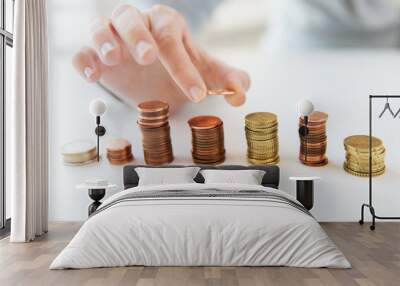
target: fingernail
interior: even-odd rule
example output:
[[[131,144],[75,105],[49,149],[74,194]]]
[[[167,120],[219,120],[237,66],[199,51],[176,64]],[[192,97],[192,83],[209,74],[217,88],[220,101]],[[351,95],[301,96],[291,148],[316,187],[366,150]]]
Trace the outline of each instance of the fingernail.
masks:
[[[113,44],[109,42],[106,42],[102,44],[100,48],[100,53],[105,57],[108,53],[109,52],[114,49],[114,48]]]
[[[196,86],[195,86],[190,89],[190,94],[192,101],[196,102],[200,102],[204,97],[205,93],[202,89]]]
[[[140,41],[136,46],[135,51],[138,58],[139,59],[144,59],[145,54],[154,48],[153,47],[150,43],[149,43],[145,41]]]
[[[92,68],[88,67],[87,66],[84,70],[84,75],[85,73],[86,78],[90,78],[93,74],[94,72]]]

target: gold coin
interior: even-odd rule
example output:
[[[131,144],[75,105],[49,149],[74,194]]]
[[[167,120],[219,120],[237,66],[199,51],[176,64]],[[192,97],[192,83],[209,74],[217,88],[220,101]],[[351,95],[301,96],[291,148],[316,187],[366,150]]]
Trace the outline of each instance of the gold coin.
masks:
[[[276,138],[276,135],[272,137],[273,136],[251,136],[251,137],[247,135],[246,136],[247,142],[250,141],[265,141],[270,140]]]
[[[278,132],[278,127],[267,128],[257,129],[255,130],[249,129],[246,125],[245,130],[246,134],[253,135],[260,135],[273,134],[277,134]]]
[[[277,121],[277,117],[275,114],[268,112],[254,112],[256,113],[251,113],[246,115],[245,120],[246,123],[253,126],[269,126],[276,123]]]
[[[254,132],[269,133],[277,132],[278,128],[278,124],[276,123],[269,125],[257,125],[245,123],[245,128],[249,130]]]
[[[347,172],[355,176],[363,177],[367,177],[369,176],[369,172],[358,172],[351,169],[346,166],[346,163],[343,164],[343,169]],[[372,172],[371,175],[373,176],[377,176],[381,175],[385,173],[385,169],[382,170],[377,172]]]
[[[352,164],[348,162],[346,162],[346,166],[351,169],[355,171],[364,172],[369,172],[369,166],[361,166]],[[372,172],[376,172],[380,171],[385,168],[385,164],[381,164],[381,165],[374,166],[371,168]]]
[[[250,164],[261,165],[273,165],[278,164],[280,160],[279,155],[278,157],[268,160],[260,160],[249,158],[248,157],[248,162],[252,163]]]
[[[355,150],[364,151],[369,152],[369,136],[365,135],[354,135],[348,137],[344,139],[344,143],[345,147]],[[383,143],[380,139],[376,137],[372,137],[372,149],[373,151],[380,150],[382,149]]]

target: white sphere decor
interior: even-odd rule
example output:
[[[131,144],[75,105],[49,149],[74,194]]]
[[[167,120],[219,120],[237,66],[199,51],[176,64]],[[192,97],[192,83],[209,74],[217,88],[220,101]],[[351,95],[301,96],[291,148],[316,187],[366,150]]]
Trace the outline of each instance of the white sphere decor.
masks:
[[[301,100],[298,104],[298,111],[301,116],[307,116],[313,112],[314,111],[314,107],[311,101],[304,99],[305,100]]]
[[[105,102],[101,99],[95,99],[90,102],[89,109],[90,113],[94,116],[101,116],[106,112],[107,108],[107,106]]]

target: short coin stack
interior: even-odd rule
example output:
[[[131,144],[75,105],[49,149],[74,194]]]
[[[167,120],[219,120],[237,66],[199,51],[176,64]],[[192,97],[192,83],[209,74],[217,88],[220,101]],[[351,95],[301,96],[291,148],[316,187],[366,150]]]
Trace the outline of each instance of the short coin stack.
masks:
[[[64,163],[68,165],[75,166],[83,165],[91,163],[97,161],[97,148],[93,143],[88,141],[79,140],[75,141],[65,144],[62,148],[62,152],[63,158]]]
[[[114,165],[122,165],[131,162],[133,159],[131,144],[126,140],[124,139],[114,139],[108,143],[108,145],[106,149],[107,151],[107,157],[110,163]]]
[[[328,162],[326,155],[327,143],[326,124],[328,116],[327,114],[319,111],[313,111],[308,117],[308,122],[307,126],[308,130],[308,136],[300,136],[300,149],[299,160],[305,165],[317,167],[326,165]],[[304,117],[300,117],[299,122],[299,126],[302,127],[304,126]]]
[[[245,120],[245,130],[248,148],[247,155],[248,161],[253,164],[275,164],[279,163],[279,151],[278,128],[277,116],[275,114],[267,112],[257,112],[246,115]]]
[[[140,103],[137,107],[139,112],[138,121],[137,121],[142,133],[142,140],[145,162],[150,165],[160,165],[169,163],[173,161],[173,154],[170,133],[170,127],[168,122],[169,114],[169,107],[168,103],[161,101],[148,101]]]
[[[348,137],[344,139],[344,145],[346,152],[346,160],[343,165],[344,170],[349,173],[356,176],[360,176],[364,177],[369,176],[369,136],[365,135],[354,135]],[[371,170],[372,176],[376,176],[381,175],[385,172],[385,149],[382,140],[372,136],[372,147],[371,151],[372,159],[372,166]]]
[[[224,136],[223,127],[223,123],[220,118],[213,116],[198,116],[191,118],[188,122],[192,132],[192,155],[194,163],[203,164],[217,164],[222,163],[225,159]]]

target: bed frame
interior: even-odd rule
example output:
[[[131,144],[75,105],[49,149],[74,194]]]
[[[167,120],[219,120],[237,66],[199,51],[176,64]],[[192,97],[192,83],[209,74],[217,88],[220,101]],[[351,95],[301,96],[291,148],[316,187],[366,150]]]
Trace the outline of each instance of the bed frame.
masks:
[[[202,165],[195,165],[202,169],[233,170],[262,170],[266,172],[263,178],[262,183],[263,186],[270,187],[278,189],[279,185],[280,174],[279,167],[272,165],[268,166],[262,165],[244,166],[240,165],[222,165],[218,166]],[[123,172],[123,177],[124,189],[135,187],[138,185],[139,179],[138,175],[135,170],[135,168],[140,167],[155,168],[147,165],[129,165],[124,167]],[[174,168],[189,167],[182,165],[167,165],[156,167],[159,168]],[[204,183],[204,178],[199,172],[194,180],[198,183]]]

